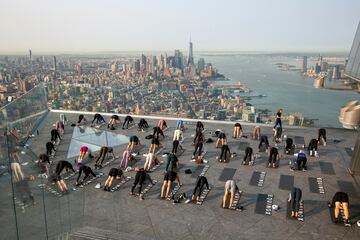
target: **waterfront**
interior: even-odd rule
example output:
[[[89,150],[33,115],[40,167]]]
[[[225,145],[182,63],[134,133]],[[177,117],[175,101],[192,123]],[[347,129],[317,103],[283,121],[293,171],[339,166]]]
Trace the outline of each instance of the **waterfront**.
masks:
[[[314,122],[316,126],[333,127],[341,127],[338,118],[340,107],[349,101],[355,99],[360,101],[360,95],[356,93],[352,92],[335,91],[324,89],[315,89],[313,86],[313,79],[302,76],[301,72],[291,71],[282,71],[277,68],[275,63],[282,62],[294,65],[299,68],[301,62],[292,57],[269,55],[252,55],[230,55],[226,56],[206,55],[206,59],[214,64],[223,75],[232,80],[226,82],[222,81],[215,84],[235,84],[240,81],[253,91],[247,95],[265,95],[268,97],[262,98],[252,98],[249,102],[259,109],[268,109],[274,112],[279,108],[283,108],[286,113],[296,112],[300,112],[306,117],[312,119],[320,119]],[[243,97],[248,94],[242,94]]]

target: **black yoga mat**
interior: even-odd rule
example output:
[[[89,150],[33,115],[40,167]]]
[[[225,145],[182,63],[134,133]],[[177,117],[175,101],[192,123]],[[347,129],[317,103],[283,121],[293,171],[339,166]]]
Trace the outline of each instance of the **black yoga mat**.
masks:
[[[240,142],[238,148],[238,150],[243,151],[245,151],[246,148],[249,147],[250,144],[247,142]]]
[[[320,190],[319,185],[317,179],[318,178],[310,177],[308,178],[309,184],[309,188],[310,192],[315,193],[321,193]],[[321,183],[324,185],[324,182]]]
[[[260,214],[265,214],[266,211],[267,201],[268,194],[258,194],[256,202],[255,211],[254,209],[255,213]]]
[[[197,178],[201,173],[205,166],[203,165],[198,165],[192,173],[191,176],[193,178]]]
[[[352,182],[348,181],[337,180],[339,181],[337,181],[340,191],[347,193],[349,196],[350,197],[357,197],[358,195],[357,191],[355,187]]]
[[[328,162],[320,161],[319,163],[321,170],[322,174],[331,175],[335,175],[335,173],[332,163]]]
[[[254,171],[250,180],[249,185],[256,186],[258,186],[259,181],[261,172],[255,171]]]
[[[236,169],[232,168],[224,168],[218,180],[224,182],[226,182],[228,180],[232,180],[234,175],[236,171]]]
[[[294,185],[294,176],[288,175],[280,175],[279,188],[283,190],[291,190]]]
[[[294,137],[295,143],[296,144],[298,144],[305,145],[305,141],[303,136],[296,136]]]
[[[313,193],[319,193],[319,190],[317,180],[316,178],[310,177],[309,179],[308,177],[309,185],[309,191]]]

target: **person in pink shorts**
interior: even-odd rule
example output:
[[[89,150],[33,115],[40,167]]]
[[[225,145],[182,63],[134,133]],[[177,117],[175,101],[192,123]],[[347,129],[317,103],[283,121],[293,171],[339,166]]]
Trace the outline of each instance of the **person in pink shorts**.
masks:
[[[85,145],[81,147],[80,148],[80,152],[79,157],[77,162],[78,164],[82,164],[82,162],[84,158],[86,155],[86,153],[89,153],[89,156],[90,158],[94,156],[91,155],[91,153],[90,149],[86,146]]]

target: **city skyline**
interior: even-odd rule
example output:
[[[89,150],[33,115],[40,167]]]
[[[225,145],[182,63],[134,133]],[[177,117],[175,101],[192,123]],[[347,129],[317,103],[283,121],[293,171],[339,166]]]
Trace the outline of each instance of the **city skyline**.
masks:
[[[360,8],[360,2],[355,0],[347,1],[346,7],[342,2],[332,1],[302,1],[290,2],[281,0],[248,2],[242,1],[226,1],[227,4],[218,4],[214,1],[183,1],[179,3],[168,3],[164,1],[139,1],[135,3],[128,1],[123,2],[109,1],[102,3],[95,1],[63,1],[59,3],[38,0],[29,2],[19,0],[15,1],[1,1],[0,9],[7,9],[0,14],[0,26],[7,37],[0,39],[0,54],[19,54],[31,49],[34,54],[55,53],[64,53],[130,51],[172,51],[180,46],[184,49],[189,49],[184,43],[189,41],[190,36],[198,51],[268,51],[272,52],[283,51],[347,51],[351,48],[351,44],[359,19],[356,10]]]

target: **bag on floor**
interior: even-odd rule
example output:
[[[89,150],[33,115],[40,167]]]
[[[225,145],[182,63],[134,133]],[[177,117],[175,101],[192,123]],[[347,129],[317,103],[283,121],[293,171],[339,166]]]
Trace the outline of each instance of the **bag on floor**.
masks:
[[[153,135],[148,135],[144,138],[147,139],[152,139],[153,137]]]

